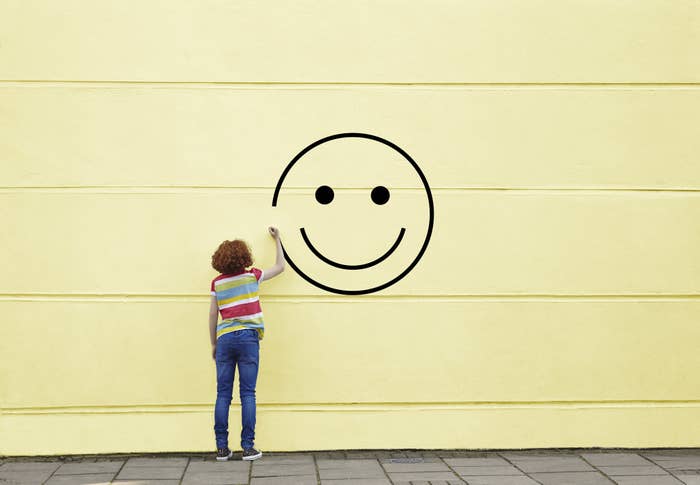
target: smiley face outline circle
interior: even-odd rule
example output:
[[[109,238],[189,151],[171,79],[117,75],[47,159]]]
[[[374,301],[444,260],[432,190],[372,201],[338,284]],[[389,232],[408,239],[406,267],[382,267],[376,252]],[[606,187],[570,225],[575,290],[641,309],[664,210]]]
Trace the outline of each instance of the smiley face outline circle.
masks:
[[[349,290],[331,287],[315,280],[302,271],[294,262],[282,244],[282,248],[285,259],[294,270],[306,281],[319,288],[329,292],[345,295],[359,295],[371,293],[384,289],[394,284],[406,276],[417,264],[422,257],[428,246],[432,233],[434,221],[434,206],[431,189],[423,172],[410,155],[397,145],[385,139],[375,135],[363,133],[349,132],[331,135],[318,140],[312,143],[299,152],[289,163],[281,174],[274,191],[272,202],[272,206],[276,207],[280,190],[285,178],[291,169],[304,155],[317,146],[337,139],[348,138],[358,138],[372,140],[384,144],[399,153],[405,160],[409,162],[418,175],[423,184],[428,201],[429,213],[428,227],[424,241],[416,257],[398,276],[380,285],[370,288],[359,290]]]

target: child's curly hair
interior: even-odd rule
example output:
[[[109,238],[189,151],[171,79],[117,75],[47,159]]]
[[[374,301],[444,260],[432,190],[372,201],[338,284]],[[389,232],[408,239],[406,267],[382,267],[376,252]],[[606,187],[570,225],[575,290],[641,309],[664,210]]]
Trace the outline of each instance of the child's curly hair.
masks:
[[[249,248],[245,241],[237,239],[232,241],[226,240],[220,244],[218,248],[212,257],[212,267],[219,272],[223,274],[236,273],[241,271],[252,264],[252,256]]]

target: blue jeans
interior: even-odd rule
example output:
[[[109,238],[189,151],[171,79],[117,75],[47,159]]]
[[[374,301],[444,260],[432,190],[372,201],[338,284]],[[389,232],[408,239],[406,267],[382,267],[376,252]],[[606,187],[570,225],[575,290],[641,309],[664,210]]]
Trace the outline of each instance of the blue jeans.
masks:
[[[259,361],[259,339],[257,330],[245,329],[223,334],[217,340],[215,357],[217,374],[217,397],[214,414],[215,422],[214,428],[217,448],[224,448],[228,446],[228,426],[229,410],[232,398],[233,384],[236,364],[239,371],[239,386],[242,415],[241,448],[245,449],[253,447],[254,443],[256,416],[256,407],[255,392]]]

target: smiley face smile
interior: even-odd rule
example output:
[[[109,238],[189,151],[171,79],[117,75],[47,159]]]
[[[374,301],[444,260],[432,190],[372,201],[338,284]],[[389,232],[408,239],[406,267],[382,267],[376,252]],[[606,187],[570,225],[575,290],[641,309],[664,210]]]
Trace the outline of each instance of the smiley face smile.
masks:
[[[404,235],[406,230],[402,227],[396,240],[392,246],[380,257],[370,262],[357,265],[350,265],[336,262],[328,258],[316,249],[309,239],[304,228],[300,228],[302,238],[313,254],[326,263],[337,268],[355,270],[368,268],[380,263],[390,256],[396,249],[399,245]]]

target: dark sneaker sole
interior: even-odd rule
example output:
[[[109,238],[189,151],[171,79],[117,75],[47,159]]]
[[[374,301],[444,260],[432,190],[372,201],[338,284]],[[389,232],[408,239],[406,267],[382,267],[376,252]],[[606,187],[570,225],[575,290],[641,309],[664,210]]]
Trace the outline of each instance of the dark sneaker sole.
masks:
[[[259,453],[255,455],[245,456],[242,458],[244,461],[248,461],[255,460],[261,457],[262,455],[262,453],[260,451]]]
[[[231,450],[227,457],[221,457],[217,456],[216,459],[218,461],[227,461],[233,456],[233,452]]]

